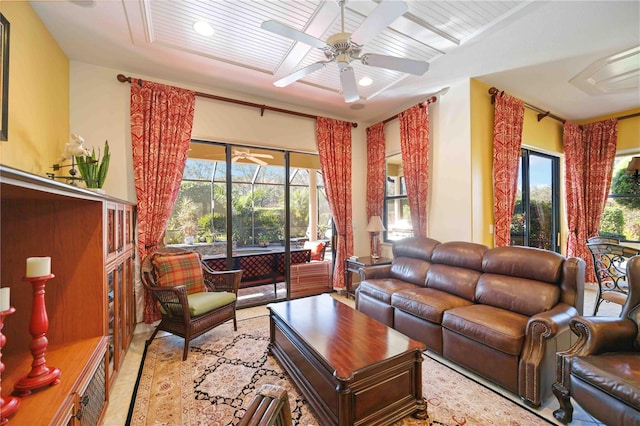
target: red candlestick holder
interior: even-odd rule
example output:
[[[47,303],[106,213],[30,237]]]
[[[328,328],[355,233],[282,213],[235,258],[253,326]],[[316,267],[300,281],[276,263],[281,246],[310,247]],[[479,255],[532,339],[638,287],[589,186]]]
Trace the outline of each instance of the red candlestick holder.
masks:
[[[5,425],[8,421],[8,417],[16,411],[20,404],[20,399],[10,396],[4,398],[0,396],[0,421],[0,425]],[[1,360],[2,355],[1,352],[7,340],[2,331],[4,324],[4,318],[9,315],[15,313],[15,308],[11,307],[5,311],[0,311],[0,378],[4,371],[5,367]],[[0,381],[0,394],[1,396],[1,379]]]
[[[31,282],[33,290],[33,298],[32,313],[29,327],[29,331],[33,339],[30,345],[30,350],[33,357],[32,368],[30,372],[16,383],[14,388],[19,396],[28,396],[32,391],[48,385],[54,385],[60,382],[59,378],[61,373],[59,369],[46,366],[45,354],[48,346],[48,341],[45,335],[48,329],[48,320],[45,302],[45,285],[48,280],[55,277],[52,273],[48,275],[40,277],[26,277],[22,279]]]

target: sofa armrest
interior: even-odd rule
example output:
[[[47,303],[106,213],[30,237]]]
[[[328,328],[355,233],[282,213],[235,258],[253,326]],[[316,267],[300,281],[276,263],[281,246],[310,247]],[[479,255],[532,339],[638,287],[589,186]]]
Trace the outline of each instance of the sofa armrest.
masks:
[[[576,308],[564,303],[560,303],[548,311],[541,312],[530,317],[526,327],[524,344],[520,359],[519,376],[519,394],[536,406],[540,404],[540,386],[546,386],[548,381],[552,383],[554,375],[553,367],[554,363],[554,356],[559,343],[557,338],[562,334],[569,331],[570,320],[579,314]]]
[[[364,267],[360,269],[360,276],[361,280],[370,279],[385,278],[389,277],[390,271],[392,266],[387,264],[385,265],[377,265]]]

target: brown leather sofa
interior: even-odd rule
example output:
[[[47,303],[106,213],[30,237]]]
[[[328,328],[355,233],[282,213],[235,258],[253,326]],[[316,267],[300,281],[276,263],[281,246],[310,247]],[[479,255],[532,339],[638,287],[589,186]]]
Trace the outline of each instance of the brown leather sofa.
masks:
[[[483,245],[465,242],[440,242],[427,238],[410,237],[394,243],[392,264],[367,267],[360,272],[362,280],[356,291],[356,308],[410,337],[425,343],[428,349],[504,387],[536,407],[549,396],[555,379],[555,353],[569,348],[573,342],[568,320],[582,312],[585,262],[577,258],[566,258],[554,252],[526,247],[502,247],[490,249]]]
[[[553,387],[553,391],[560,404],[560,408],[554,411],[554,416],[563,423],[571,422],[573,410],[571,403],[571,396],[586,411],[608,426],[629,425],[640,425],[640,256],[636,256],[627,261],[627,281],[629,289],[629,295],[619,318],[613,317],[576,317],[570,321],[570,327],[578,336],[578,341],[570,350],[557,354],[557,382]]]

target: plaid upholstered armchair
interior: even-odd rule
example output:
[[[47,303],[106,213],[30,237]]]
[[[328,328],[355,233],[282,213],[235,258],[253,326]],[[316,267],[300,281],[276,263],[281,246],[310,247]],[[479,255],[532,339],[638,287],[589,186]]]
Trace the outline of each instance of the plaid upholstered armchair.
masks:
[[[144,287],[152,293],[159,306],[161,320],[147,343],[151,343],[158,331],[162,330],[184,338],[183,361],[187,358],[190,341],[229,320],[233,320],[234,330],[237,330],[236,313],[236,303],[238,290],[242,274],[242,270],[222,271],[214,271],[201,261],[200,253],[174,248],[162,248],[148,255],[141,265],[141,277]]]

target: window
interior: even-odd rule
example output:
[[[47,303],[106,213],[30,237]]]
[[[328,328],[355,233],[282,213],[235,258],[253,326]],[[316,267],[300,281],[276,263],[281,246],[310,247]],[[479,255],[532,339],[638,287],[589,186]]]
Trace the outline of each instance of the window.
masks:
[[[515,207],[511,222],[511,245],[517,245],[541,248],[559,252],[559,237],[559,158],[526,149],[522,149],[519,164],[519,170],[518,183]]]
[[[243,159],[233,159],[228,166],[226,156],[227,148],[233,152],[237,148],[230,145],[192,141],[180,189],[165,235],[166,245],[195,244],[207,246],[197,248],[210,256],[227,253],[227,243],[232,242],[234,248],[246,248],[269,245],[282,248],[285,236],[285,190],[289,189],[289,235],[292,240],[312,239],[311,228],[315,230],[318,239],[330,238],[332,221],[324,189],[318,156],[310,154],[290,153],[288,186],[286,182],[285,152],[281,151],[251,148],[250,152],[269,159],[263,164]],[[228,220],[232,221],[231,231],[228,230]],[[309,220],[312,213],[315,221]],[[309,202],[312,195],[315,202]],[[226,195],[230,187],[230,197]]]
[[[384,208],[384,216],[383,220],[386,228],[384,241],[393,241],[408,237],[413,236],[413,232],[408,200],[403,172],[401,153],[387,158],[386,171],[387,171],[386,178]]]
[[[633,156],[619,156],[615,158],[614,163],[610,193],[604,210],[601,218],[600,225],[599,234],[603,236],[608,236],[616,238],[622,241],[632,241],[636,242],[640,241],[640,184],[636,183],[632,175],[626,173],[626,169]]]

